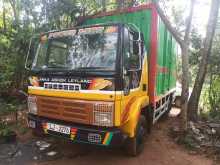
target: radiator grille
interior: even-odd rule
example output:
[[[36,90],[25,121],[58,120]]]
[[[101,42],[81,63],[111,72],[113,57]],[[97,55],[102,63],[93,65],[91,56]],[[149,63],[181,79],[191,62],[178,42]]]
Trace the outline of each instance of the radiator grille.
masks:
[[[77,91],[81,90],[81,88],[80,84],[66,83],[58,83],[46,82],[44,83],[44,87],[45,89],[49,89],[64,90],[73,91]]]
[[[38,115],[50,118],[68,121],[73,122],[81,123],[86,124],[92,124],[92,120],[93,112],[92,114],[93,107],[93,103],[88,101],[74,100],[68,99],[64,99],[48,97],[38,96],[37,99],[38,111]]]

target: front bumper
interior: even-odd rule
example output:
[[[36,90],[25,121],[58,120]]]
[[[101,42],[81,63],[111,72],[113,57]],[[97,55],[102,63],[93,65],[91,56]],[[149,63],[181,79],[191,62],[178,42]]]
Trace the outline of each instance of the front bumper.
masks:
[[[120,129],[116,128],[111,128],[92,126],[84,125],[80,124],[76,124],[62,121],[40,117],[35,115],[29,114],[28,117],[28,121],[29,127],[34,128],[32,129],[37,129],[38,132],[41,132],[45,134],[49,134],[49,135],[62,137],[71,140],[72,142],[81,143],[85,143],[98,145],[105,146],[117,146],[122,145],[127,136],[123,134]],[[52,131],[47,129],[45,126],[46,123],[52,123],[66,126],[71,128],[71,133],[69,134],[64,134],[57,132]]]

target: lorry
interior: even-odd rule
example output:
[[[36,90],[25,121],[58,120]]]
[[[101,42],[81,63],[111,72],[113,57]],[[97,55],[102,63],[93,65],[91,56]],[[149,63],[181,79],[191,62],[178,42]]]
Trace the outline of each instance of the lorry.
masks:
[[[56,136],[68,139],[73,142],[91,144],[108,147],[115,146],[123,146],[129,155],[135,156],[141,153],[144,147],[144,141],[150,132],[152,127],[162,115],[167,115],[171,107],[175,90],[176,78],[176,57],[178,44],[165,25],[158,13],[154,4],[150,3],[144,5],[107,12],[103,12],[89,17],[82,22],[81,25],[68,29],[52,31],[40,34],[38,38],[39,44],[30,44],[29,53],[27,60],[26,68],[30,70],[28,93],[28,122],[29,126],[34,132]],[[28,65],[28,61],[32,61],[31,65]]]

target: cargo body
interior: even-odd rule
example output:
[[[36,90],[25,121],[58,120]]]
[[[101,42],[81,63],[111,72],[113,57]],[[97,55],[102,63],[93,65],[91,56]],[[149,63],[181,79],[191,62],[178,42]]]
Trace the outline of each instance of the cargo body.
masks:
[[[29,96],[28,100],[29,112],[29,126],[39,132],[64,137],[75,142],[86,143],[107,146],[114,146],[124,145],[128,147],[127,151],[132,155],[136,155],[141,152],[144,140],[144,136],[150,132],[151,127],[159,118],[170,110],[175,90],[176,78],[176,67],[177,43],[165,26],[158,14],[153,4],[149,4],[141,6],[135,7],[112,12],[102,13],[94,16],[90,16],[81,26],[61,31],[55,31],[46,33],[40,36],[40,42],[36,56],[31,67],[31,71],[30,82],[28,90]]]

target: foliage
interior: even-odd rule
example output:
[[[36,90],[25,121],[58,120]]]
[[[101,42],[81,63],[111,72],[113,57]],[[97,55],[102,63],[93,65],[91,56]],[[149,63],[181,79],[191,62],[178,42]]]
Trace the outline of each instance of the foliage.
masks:
[[[202,95],[202,97],[201,101],[203,104],[204,111],[203,112],[201,115],[204,117],[205,116],[206,118],[219,121],[220,119],[220,64],[220,53],[219,55],[220,49],[220,40],[219,27],[217,30],[217,35],[215,35],[212,48],[212,52],[211,57],[209,60],[208,77],[207,75],[206,82],[206,88],[204,88],[204,95]]]
[[[192,87],[194,80],[195,82],[196,73],[197,75],[199,65],[198,65],[201,59],[200,49],[201,49],[202,42],[202,38],[201,34],[198,33],[197,29],[193,28],[195,29],[192,29],[190,37],[191,47],[189,57],[190,73],[191,77],[190,80],[190,84]]]
[[[205,93],[203,96],[204,104],[206,111],[203,111],[202,116],[208,119],[218,121],[220,120],[220,75],[216,76],[213,76],[211,81],[209,85],[209,88],[206,88]]]
[[[0,106],[0,115],[6,115],[16,111],[16,107],[17,108],[14,104],[9,104],[2,102]]]
[[[6,91],[12,86],[13,81],[13,77],[15,69],[15,65],[12,65],[16,63],[15,62],[13,58],[3,57],[5,56],[0,56],[0,90],[1,92]]]
[[[219,120],[220,118],[220,103],[219,105],[220,101],[220,76],[216,76],[218,77],[212,78],[215,80],[212,80],[212,83],[209,90],[209,101],[211,109],[211,116],[213,116],[214,117],[217,112],[219,115]]]
[[[0,122],[0,137],[3,136],[7,136],[11,134],[12,133],[12,129],[5,123],[4,122]]]

